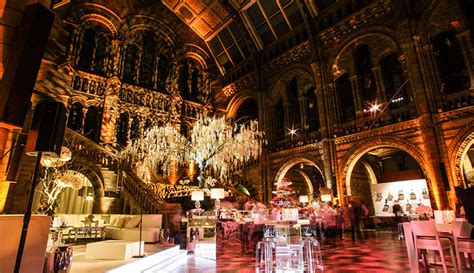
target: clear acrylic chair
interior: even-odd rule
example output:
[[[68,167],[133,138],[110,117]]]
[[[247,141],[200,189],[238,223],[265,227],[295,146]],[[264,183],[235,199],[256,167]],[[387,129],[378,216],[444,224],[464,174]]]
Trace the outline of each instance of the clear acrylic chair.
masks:
[[[265,225],[263,232],[264,236],[263,240],[257,243],[256,250],[256,272],[263,272],[268,273],[273,272],[274,266],[274,261],[276,241],[275,237],[276,235],[275,225],[269,224],[271,225]]]
[[[274,265],[274,261],[275,243],[272,239],[268,238],[264,238],[263,240],[258,242],[256,248],[256,272],[262,272],[269,273],[273,272]]]
[[[449,238],[440,238],[434,222],[435,221],[413,221],[411,223],[412,231],[414,236],[414,240],[416,260],[417,262],[419,259],[419,250],[425,250],[438,251],[440,255],[441,261],[441,265],[445,273],[448,272],[444,250],[449,250],[453,261],[455,272],[457,272],[456,258],[455,258],[453,246]],[[430,266],[426,258],[424,258],[425,262],[425,266]],[[435,263],[436,261],[436,253],[435,255]]]
[[[316,272],[323,272],[324,270],[321,251],[320,246],[318,240],[312,237],[305,237],[302,239],[303,245],[303,251],[305,272],[311,273]]]
[[[463,268],[467,268],[468,263],[465,258],[467,256],[469,263],[469,268],[472,270],[474,266],[472,256],[474,253],[474,241],[469,239],[473,228],[471,224],[466,221],[456,221],[452,223],[453,227],[453,232],[454,242],[456,253],[456,257],[459,269],[462,273]],[[462,253],[462,256],[459,254]]]

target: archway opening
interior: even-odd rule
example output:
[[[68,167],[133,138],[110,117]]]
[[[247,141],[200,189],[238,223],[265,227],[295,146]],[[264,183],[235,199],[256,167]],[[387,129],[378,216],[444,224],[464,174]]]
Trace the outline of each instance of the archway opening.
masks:
[[[83,106],[80,102],[77,102],[73,103],[69,112],[68,118],[67,127],[77,132],[81,130],[83,121]]]
[[[235,120],[238,122],[244,122],[250,120],[258,119],[258,105],[257,101],[253,98],[248,98],[240,105],[235,116]]]
[[[84,135],[88,138],[96,142],[98,142],[100,137],[100,133],[99,130],[100,126],[99,111],[97,107],[95,106],[90,106],[86,114],[84,124]]]
[[[462,181],[463,179],[462,184],[465,188],[469,188],[474,187],[474,138],[469,145],[467,149],[461,160],[461,166],[460,164],[461,169]]]
[[[435,37],[434,44],[435,55],[437,58],[438,67],[441,81],[441,91],[445,94],[450,94],[461,91],[466,90],[470,88],[470,80],[460,43],[453,32],[444,32]]]
[[[414,214],[417,207],[421,204],[431,207],[428,188],[423,170],[418,162],[408,153],[398,148],[392,147],[378,147],[365,152],[353,165],[352,171],[348,175],[349,181],[346,181],[348,199],[365,204],[369,209],[371,215],[384,215],[389,216],[394,215],[393,206],[398,205],[401,207],[402,213],[407,215]]]
[[[48,201],[44,198],[47,198],[46,194],[53,196],[55,191],[61,189],[61,193],[57,196],[55,213],[59,215],[62,214],[92,214],[95,202],[95,189],[89,178],[80,172],[73,170],[67,170],[59,176],[58,180],[53,183],[49,183],[49,189],[44,189],[46,188],[44,183],[38,183],[33,201],[33,211],[41,212],[41,207]],[[69,186],[63,187],[57,187],[57,183],[63,185],[67,184]]]
[[[285,177],[292,181],[292,187],[295,192],[294,197],[297,201],[299,196],[308,195],[310,200],[317,198],[319,198],[320,194],[319,190],[323,187],[325,187],[325,181],[321,172],[316,164],[307,159],[302,158],[300,159],[296,159],[286,163],[281,167],[276,176],[275,182],[280,181]]]

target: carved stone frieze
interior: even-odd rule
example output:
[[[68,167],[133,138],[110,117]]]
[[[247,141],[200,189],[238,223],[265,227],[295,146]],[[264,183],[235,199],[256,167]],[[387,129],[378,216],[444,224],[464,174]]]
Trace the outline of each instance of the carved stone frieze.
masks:
[[[372,4],[367,7],[356,13],[351,17],[339,23],[335,26],[323,31],[320,35],[320,38],[324,45],[332,43],[337,43],[341,41],[343,37],[348,35],[352,32],[364,26],[370,25],[375,21],[384,16],[386,16],[392,12],[392,1],[388,0],[377,0]]]
[[[292,48],[277,58],[271,61],[266,65],[265,70],[266,74],[273,74],[277,70],[282,68],[290,64],[295,63],[302,60],[310,55],[310,45],[308,41],[306,41],[297,46]]]

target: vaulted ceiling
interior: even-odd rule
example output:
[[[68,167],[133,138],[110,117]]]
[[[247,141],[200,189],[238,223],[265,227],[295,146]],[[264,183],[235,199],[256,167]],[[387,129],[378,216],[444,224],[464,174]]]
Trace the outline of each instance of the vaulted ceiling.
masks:
[[[206,42],[222,72],[224,72],[237,65],[251,55],[250,46],[260,50],[271,44],[295,29],[303,27],[303,17],[298,2],[306,6],[313,18],[336,2],[336,0],[212,0],[162,0],[163,4],[175,14]]]

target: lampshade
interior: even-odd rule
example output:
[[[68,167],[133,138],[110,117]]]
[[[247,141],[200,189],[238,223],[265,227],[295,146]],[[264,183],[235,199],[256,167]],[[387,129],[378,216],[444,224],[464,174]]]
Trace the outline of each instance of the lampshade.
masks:
[[[321,201],[325,202],[329,202],[333,199],[332,198],[330,194],[322,194],[321,197]]]
[[[225,196],[225,192],[223,188],[212,188],[211,191],[211,199],[223,199]]]
[[[194,201],[200,201],[204,200],[204,192],[202,191],[193,191],[191,194],[191,200]]]
[[[302,203],[308,203],[309,199],[307,195],[301,195],[303,196],[299,196],[299,202]]]

